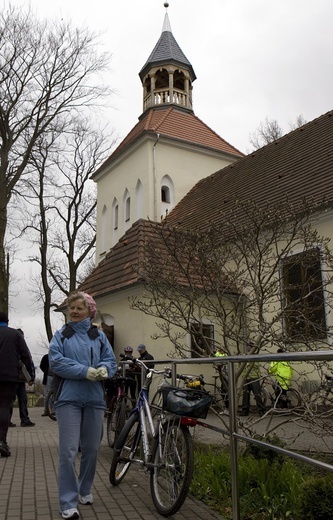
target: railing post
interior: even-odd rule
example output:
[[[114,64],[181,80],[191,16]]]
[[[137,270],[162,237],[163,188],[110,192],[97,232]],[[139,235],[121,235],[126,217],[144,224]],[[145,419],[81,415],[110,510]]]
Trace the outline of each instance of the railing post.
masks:
[[[237,433],[237,406],[236,395],[235,372],[235,364],[228,360],[228,379],[229,401],[229,416],[230,438],[230,448],[231,470],[232,496],[232,516],[233,520],[240,520],[239,486],[238,471],[238,441],[234,434]]]
[[[171,382],[173,386],[176,386],[177,380],[177,364],[173,362],[171,362]]]

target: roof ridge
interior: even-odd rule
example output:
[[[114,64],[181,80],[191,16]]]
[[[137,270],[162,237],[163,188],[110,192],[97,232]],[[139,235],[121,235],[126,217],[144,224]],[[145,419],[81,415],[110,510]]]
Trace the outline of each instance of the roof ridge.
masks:
[[[153,117],[153,110],[149,110],[148,114],[147,115],[146,121],[144,125],[144,130],[145,130],[149,129],[150,123]],[[138,124],[141,122],[139,121],[137,124]]]
[[[174,109],[174,107],[168,107],[161,119],[157,122],[155,126],[152,126],[152,129],[156,131],[166,120],[170,114]],[[151,117],[153,117],[153,108],[151,111]]]

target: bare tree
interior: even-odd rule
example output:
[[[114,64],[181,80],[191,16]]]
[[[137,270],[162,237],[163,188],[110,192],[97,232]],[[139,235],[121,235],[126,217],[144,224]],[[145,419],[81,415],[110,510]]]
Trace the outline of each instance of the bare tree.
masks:
[[[145,291],[142,297],[135,297],[130,300],[130,307],[156,318],[156,324],[160,330],[153,339],[168,338],[174,348],[169,357],[211,357],[218,348],[229,354],[244,354],[246,345],[252,344],[252,353],[275,352],[279,348],[286,350],[306,350],[329,346],[330,331],[325,318],[333,306],[332,282],[333,278],[333,254],[329,246],[329,239],[321,236],[315,228],[310,225],[315,211],[305,200],[297,207],[287,200],[275,206],[269,203],[259,207],[255,202],[242,203],[235,201],[234,210],[224,217],[224,221],[217,227],[212,226],[203,232],[188,231],[178,228],[169,228],[167,220],[159,224],[151,224],[151,233],[145,245],[145,259],[138,267],[140,278],[144,281]],[[240,382],[244,374],[244,363],[236,371],[236,379]],[[210,335],[209,323],[214,323],[214,336]],[[301,372],[294,374],[304,378],[303,367]],[[316,364],[311,369],[319,368]]]
[[[284,135],[285,132],[283,130],[280,126],[277,120],[266,117],[264,122],[261,122],[255,131],[249,136],[249,140],[254,150],[256,150],[266,145],[275,141]],[[299,127],[304,125],[306,121],[302,115],[298,115],[294,123],[292,122],[289,123],[290,130],[294,130]]]
[[[72,131],[52,140],[48,134],[49,140],[40,141],[38,150],[33,154],[33,163],[40,182],[35,183],[36,173],[32,175],[34,181],[27,183],[30,205],[33,209],[25,219],[30,222],[24,229],[24,233],[28,233],[30,240],[38,246],[38,254],[30,255],[30,261],[35,262],[40,266],[40,282],[33,281],[32,288],[38,302],[43,302],[45,328],[48,339],[52,339],[51,309],[58,306],[59,302],[78,286],[81,278],[92,261],[96,236],[95,226],[96,194],[90,177],[100,163],[109,153],[108,138],[101,132],[92,130],[87,121],[79,120],[73,126]]]
[[[296,119],[295,122],[292,122],[292,120],[289,124],[289,127],[291,131],[301,127],[302,126],[307,123],[307,122],[302,114],[299,114]]]
[[[252,145],[254,149],[258,149],[265,145],[273,142],[279,138],[283,136],[283,131],[276,120],[272,119],[271,120],[266,117],[265,122],[261,122],[258,127],[254,133],[250,134],[249,140]]]
[[[8,219],[8,205],[14,192],[20,193],[20,185],[25,176],[31,173],[31,158],[41,138],[51,131],[55,132],[59,131],[59,126],[70,123],[78,110],[83,111],[94,105],[110,91],[101,84],[99,75],[107,66],[110,57],[97,51],[98,38],[86,29],[75,29],[70,24],[42,22],[38,20],[35,13],[8,5],[0,14],[0,211],[0,299],[3,311],[8,309],[8,267],[6,259],[5,242]]]

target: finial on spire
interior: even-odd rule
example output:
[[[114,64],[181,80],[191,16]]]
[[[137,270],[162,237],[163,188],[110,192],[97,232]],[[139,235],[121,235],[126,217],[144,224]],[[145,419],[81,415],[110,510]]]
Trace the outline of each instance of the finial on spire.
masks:
[[[169,3],[168,2],[164,2],[164,6],[166,9],[165,17],[163,26],[162,31],[162,33],[166,31],[167,32],[172,32],[168,16],[167,8],[169,7]]]

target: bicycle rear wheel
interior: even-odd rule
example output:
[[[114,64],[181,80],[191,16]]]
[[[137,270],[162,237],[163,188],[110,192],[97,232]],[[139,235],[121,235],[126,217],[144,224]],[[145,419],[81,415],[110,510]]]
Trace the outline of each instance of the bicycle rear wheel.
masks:
[[[301,394],[296,390],[290,387],[287,391],[287,400],[288,408],[292,410],[293,409],[297,409],[302,410],[304,407],[304,403]]]
[[[110,400],[109,405],[106,413],[107,417],[107,421],[106,428],[107,440],[110,447],[113,448],[114,440],[114,435],[112,429],[112,420],[116,407],[116,403],[117,397],[115,396]]]
[[[126,474],[137,451],[140,445],[141,433],[138,413],[137,412],[131,415],[121,431],[114,445],[114,451],[110,469],[109,478],[111,484],[115,486],[119,484]]]
[[[125,423],[127,416],[128,416],[126,408],[126,403],[124,399],[119,399],[114,406],[113,412],[109,413],[107,417],[107,437],[108,443],[111,448],[114,446],[114,443],[118,437]]]
[[[54,406],[54,400],[55,398],[54,391],[53,389],[49,391],[46,398],[45,408],[47,412],[49,417],[53,420],[56,421],[56,416]]]
[[[154,441],[151,460],[153,465],[150,480],[150,485],[152,500],[157,511],[164,516],[170,516],[177,512],[183,504],[188,493],[193,474],[194,465],[193,446],[193,442],[187,427],[180,425],[180,418],[172,418],[160,427],[158,438]]]

